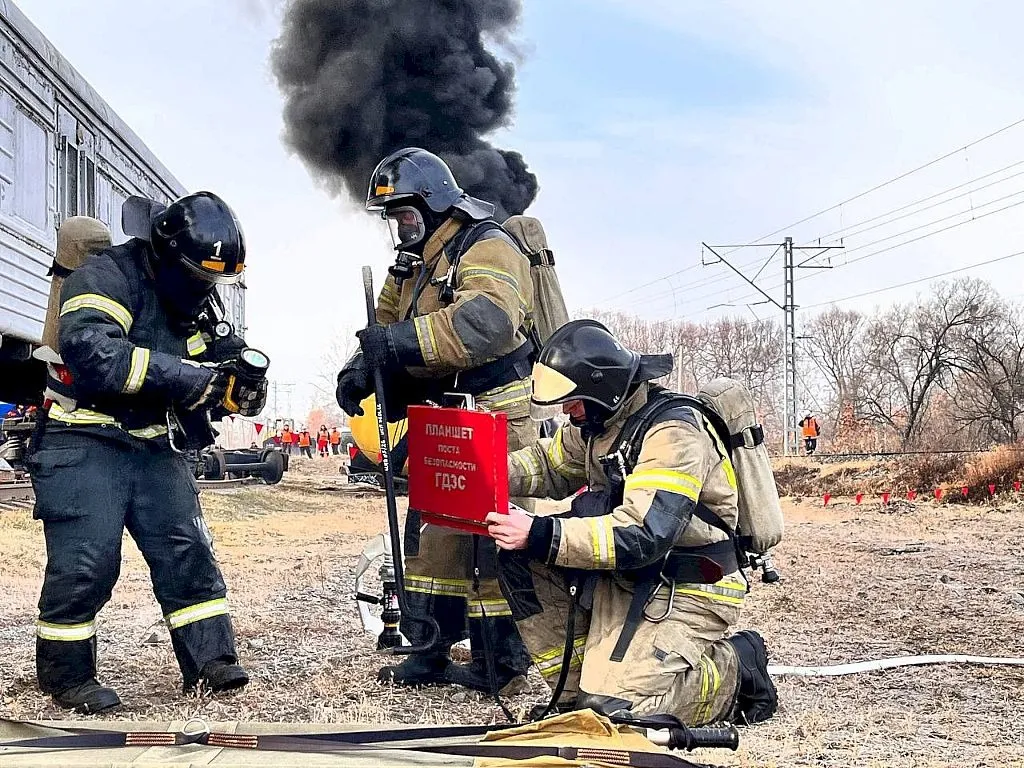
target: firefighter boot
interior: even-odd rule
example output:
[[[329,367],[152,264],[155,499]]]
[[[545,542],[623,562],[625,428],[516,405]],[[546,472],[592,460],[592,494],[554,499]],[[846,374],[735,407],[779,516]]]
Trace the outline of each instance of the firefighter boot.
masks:
[[[445,672],[451,663],[446,651],[434,649],[426,653],[410,655],[399,664],[385,666],[378,671],[378,681],[384,683],[390,682],[397,685],[412,686],[437,684],[445,682]]]
[[[744,630],[726,639],[734,646],[739,663],[739,681],[734,708],[730,719],[737,724],[752,724],[768,720],[775,713],[778,704],[777,691],[767,671],[768,658],[764,640],[758,633],[750,630]]]
[[[525,689],[525,678],[532,661],[520,637],[514,621],[510,616],[480,618],[472,617],[469,622],[472,661],[468,664],[451,664],[445,674],[445,682],[484,692],[492,692],[492,684],[487,661],[488,657],[494,660],[494,685],[497,691],[502,691],[518,678]]]
[[[249,680],[248,674],[239,664],[221,659],[216,659],[204,665],[200,673],[200,683],[207,689],[213,693],[220,693],[241,688],[248,684]]]
[[[464,597],[459,596],[407,591],[406,604],[410,612],[402,616],[400,625],[402,634],[412,644],[420,647],[432,642],[432,646],[425,652],[408,655],[401,663],[382,667],[378,673],[378,682],[407,686],[429,685],[443,683],[445,671],[450,664],[449,648],[465,636],[465,619],[466,605]],[[437,622],[438,634],[432,637],[429,624],[420,618],[430,616]]]
[[[65,709],[71,709],[80,714],[94,714],[120,706],[121,702],[118,695],[113,689],[100,685],[94,677],[83,683],[66,689],[52,695],[53,700],[56,705]]]

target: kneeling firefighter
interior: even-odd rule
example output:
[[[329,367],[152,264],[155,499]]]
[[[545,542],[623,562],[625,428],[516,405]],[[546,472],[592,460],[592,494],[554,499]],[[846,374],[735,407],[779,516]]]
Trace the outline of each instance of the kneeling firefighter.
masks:
[[[570,512],[556,516],[489,515],[489,531],[501,549],[499,578],[523,637],[546,680],[563,683],[558,706],[629,716],[671,715],[690,726],[719,721],[756,722],[769,718],[776,710],[776,691],[767,673],[767,653],[761,636],[751,630],[724,637],[737,623],[748,587],[741,571],[736,532],[739,517],[736,472],[728,454],[744,437],[725,446],[711,410],[649,383],[672,371],[671,355],[644,356],[624,348],[603,325],[590,319],[569,322],[547,341],[533,370],[533,400],[538,405],[560,404],[570,419],[551,439],[509,454],[510,493],[565,498],[586,484],[590,489],[575,498]]]
[[[36,652],[38,684],[59,706],[90,714],[119,705],[119,695],[96,680],[96,615],[108,600],[119,574],[123,530],[127,529],[146,559],[187,691],[201,684],[215,693],[244,686],[249,678],[237,659],[224,582],[214,556],[210,534],[202,516],[197,487],[185,459],[174,448],[168,428],[200,417],[209,428],[207,413],[256,415],[266,399],[266,378],[245,384],[232,373],[245,345],[223,321],[210,331],[215,286],[239,281],[245,258],[243,235],[234,214],[219,197],[203,191],[164,205],[132,197],[122,210],[124,232],[135,236],[125,244],[101,249],[72,271],[63,266],[56,349],[50,354],[47,387],[48,413],[34,441],[28,463],[36,498],[34,517],[43,521],[48,560],[39,605]],[[58,251],[74,230],[94,235],[99,222],[91,228],[72,218],[58,234]]]
[[[390,418],[404,417],[402,403],[441,401],[444,391],[473,395],[480,406],[508,413],[509,450],[520,448],[536,440],[536,430],[529,416],[529,377],[536,346],[532,341],[534,295],[530,260],[492,217],[494,206],[465,194],[443,160],[425,150],[407,147],[383,159],[371,175],[366,207],[389,222],[397,256],[378,298],[375,324],[358,333],[361,350],[338,375],[337,401],[350,416],[363,412],[358,403],[373,390],[371,370],[384,370]],[[484,691],[491,689],[484,648],[491,649],[499,689],[527,671],[531,663],[496,580],[497,554],[492,540],[433,525],[422,525],[418,513],[408,513],[405,529],[405,581],[409,605],[416,615],[434,617],[440,630],[432,649],[380,669],[380,679],[406,685],[449,682]],[[402,616],[401,632],[414,646],[429,641],[427,624]],[[465,638],[468,628],[473,662],[464,665],[451,663],[449,647]]]

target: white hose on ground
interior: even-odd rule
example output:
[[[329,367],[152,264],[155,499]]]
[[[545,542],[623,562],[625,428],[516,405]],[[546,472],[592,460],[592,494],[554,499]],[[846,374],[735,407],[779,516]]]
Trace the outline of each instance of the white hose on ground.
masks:
[[[796,666],[768,665],[769,675],[782,676],[788,675],[817,677],[840,676],[900,667],[939,664],[962,664],[1000,666],[1024,666],[1024,658],[993,657],[964,655],[916,655],[890,658],[861,662],[823,666]]]

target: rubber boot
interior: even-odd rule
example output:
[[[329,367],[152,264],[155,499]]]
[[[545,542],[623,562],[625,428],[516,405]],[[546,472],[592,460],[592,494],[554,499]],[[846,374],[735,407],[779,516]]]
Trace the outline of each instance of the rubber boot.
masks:
[[[93,678],[83,683],[66,689],[52,695],[52,699],[57,706],[66,709],[71,709],[80,714],[94,714],[120,706],[121,701],[118,695],[113,689],[101,685]]]
[[[523,678],[523,684],[532,661],[520,637],[514,621],[509,615],[496,617],[474,618],[469,619],[469,626],[472,660],[469,664],[450,664],[445,675],[445,682],[488,693],[492,692],[492,684],[487,663],[488,656],[493,659],[496,690],[500,692],[517,678]]]
[[[399,664],[382,667],[378,673],[378,681],[384,683],[391,683],[404,686],[415,686],[445,683],[446,671],[452,663],[446,652],[434,650],[428,653],[411,655],[407,657]]]
[[[249,677],[245,670],[239,664],[221,659],[217,659],[204,665],[200,673],[200,684],[213,693],[219,693],[239,689],[248,684]]]
[[[758,633],[750,630],[744,630],[726,639],[733,646],[737,654],[739,665],[739,681],[734,708],[730,720],[737,725],[752,724],[769,720],[776,711],[778,704],[777,690],[767,671],[768,658],[764,640]]]

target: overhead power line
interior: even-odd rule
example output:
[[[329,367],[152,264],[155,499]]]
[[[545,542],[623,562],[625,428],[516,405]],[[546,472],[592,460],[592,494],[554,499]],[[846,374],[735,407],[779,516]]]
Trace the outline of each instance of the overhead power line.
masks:
[[[982,136],[913,168],[901,173],[843,200],[777,229],[753,240],[748,244],[755,245],[794,227],[799,226],[832,211],[896,183],[952,157],[959,153],[983,143],[1024,124],[1024,116]],[[612,300],[649,286],[658,284],[671,277],[690,271],[700,265],[690,265],[680,270],[674,271],[638,286],[607,297],[599,303],[605,304]],[[880,215],[884,216],[903,210],[904,206]],[[728,255],[739,249],[733,249],[721,255]],[[978,179],[987,178],[983,176]]]
[[[1024,255],[1024,251],[1019,251],[1002,256],[978,262],[954,269],[864,292],[805,306],[801,309],[811,309],[865,297],[945,277],[1007,260]]]

